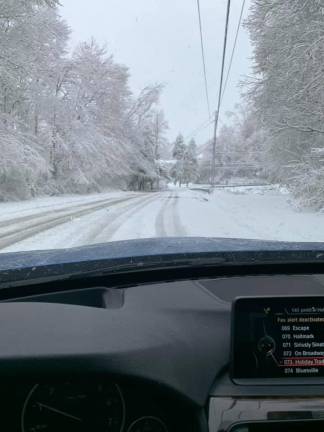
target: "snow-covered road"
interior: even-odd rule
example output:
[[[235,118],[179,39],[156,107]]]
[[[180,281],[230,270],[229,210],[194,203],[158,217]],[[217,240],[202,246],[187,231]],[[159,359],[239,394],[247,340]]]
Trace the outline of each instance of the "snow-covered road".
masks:
[[[216,190],[212,195],[202,191],[184,189],[172,189],[163,192],[151,193],[114,192],[85,196],[71,196],[43,198],[22,202],[0,204],[0,252],[6,252],[71,247],[97,243],[136,238],[175,236],[202,236],[259,239],[290,241],[324,241],[324,214],[310,211],[298,211],[292,203],[291,197],[276,187],[240,187]]]

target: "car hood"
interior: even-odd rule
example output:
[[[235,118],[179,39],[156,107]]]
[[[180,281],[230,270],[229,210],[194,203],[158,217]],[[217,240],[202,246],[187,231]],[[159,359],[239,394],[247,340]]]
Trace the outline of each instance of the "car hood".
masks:
[[[0,254],[0,284],[9,282],[34,280],[40,278],[46,278],[70,276],[88,273],[103,273],[148,268],[155,268],[171,266],[212,265],[246,263],[261,264],[267,262],[324,262],[324,243],[287,243],[283,242],[217,238],[157,238],[114,242],[83,247],[57,250],[20,252],[16,253]]]

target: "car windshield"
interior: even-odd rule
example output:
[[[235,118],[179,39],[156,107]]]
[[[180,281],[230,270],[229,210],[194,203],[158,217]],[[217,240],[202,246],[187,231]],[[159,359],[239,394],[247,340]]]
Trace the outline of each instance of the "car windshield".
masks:
[[[324,242],[324,0],[95,0],[0,0],[0,252],[66,248],[131,239],[161,237],[207,237],[310,242]]]

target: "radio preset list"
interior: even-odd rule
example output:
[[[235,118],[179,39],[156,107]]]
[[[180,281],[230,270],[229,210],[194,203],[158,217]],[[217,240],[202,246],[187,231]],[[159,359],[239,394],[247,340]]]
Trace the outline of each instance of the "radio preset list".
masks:
[[[243,379],[252,378],[291,378],[324,377],[324,297],[300,297],[268,298],[243,298],[236,301],[233,308],[233,367],[232,372],[233,378]]]
[[[319,374],[318,368],[324,367],[324,308],[315,306],[309,308],[295,307],[286,310],[286,315],[280,314],[274,316],[281,331],[281,347],[282,355],[279,366],[284,367],[284,373],[287,375],[300,374]],[[320,334],[317,333],[321,329]]]

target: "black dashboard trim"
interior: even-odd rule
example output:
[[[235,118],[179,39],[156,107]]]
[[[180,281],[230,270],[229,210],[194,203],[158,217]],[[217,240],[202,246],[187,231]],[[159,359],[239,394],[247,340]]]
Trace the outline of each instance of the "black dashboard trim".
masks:
[[[293,398],[298,397],[302,398],[315,397],[323,397],[324,393],[324,385],[320,383],[315,385],[304,385],[301,383],[292,385],[288,383],[283,383],[279,386],[272,383],[267,384],[263,383],[257,384],[250,383],[247,385],[237,385],[230,379],[229,368],[227,368],[223,375],[216,378],[210,392],[210,397],[231,397],[235,398],[250,397],[252,398],[257,397],[265,397],[263,398],[272,397],[289,397]]]
[[[116,289],[120,289],[163,282],[168,282],[226,277],[252,276],[291,275],[303,275],[322,274],[324,271],[324,262],[320,263],[312,261],[303,263],[279,262],[271,262],[251,265],[251,264],[238,263],[225,266],[226,265],[195,266],[189,267],[185,266],[146,269],[130,270],[126,270],[123,272],[108,272],[101,275],[80,275],[72,277],[58,277],[54,276],[44,277],[23,281],[7,283],[2,283],[2,275],[0,271],[0,301],[11,300],[41,294],[57,292],[62,292],[68,290],[76,290],[103,287]],[[51,273],[50,267],[47,273]]]

